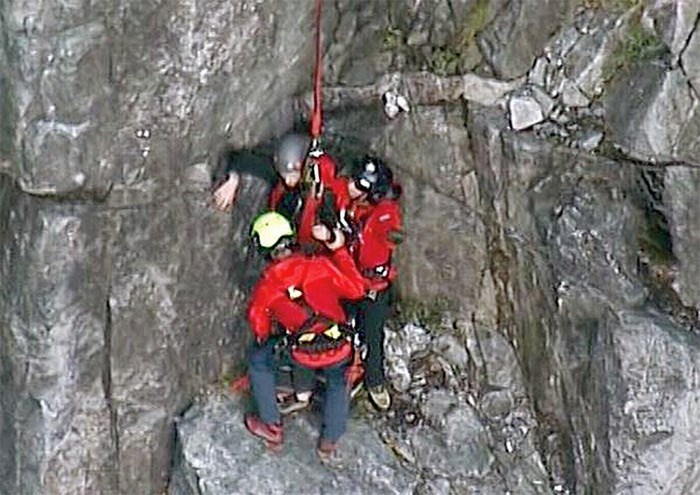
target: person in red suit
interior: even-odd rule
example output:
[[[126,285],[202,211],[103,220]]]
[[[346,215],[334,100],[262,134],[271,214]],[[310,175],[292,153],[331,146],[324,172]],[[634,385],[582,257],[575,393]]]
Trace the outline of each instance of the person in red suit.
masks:
[[[384,370],[384,324],[390,312],[392,295],[391,286],[398,273],[392,260],[396,246],[402,242],[402,219],[399,201],[401,189],[394,181],[393,172],[380,158],[366,155],[352,170],[348,188],[352,198],[347,215],[355,231],[351,248],[357,266],[370,289],[366,297],[356,305],[356,323],[367,347],[364,381],[371,401],[381,411],[388,410],[391,404],[391,397],[387,388]]]
[[[334,452],[338,441],[345,431],[349,407],[349,394],[345,375],[353,354],[352,333],[348,324],[348,316],[342,304],[344,300],[358,300],[364,297],[367,285],[345,245],[345,239],[341,230],[336,230],[331,241],[327,228],[319,225],[312,228],[314,236],[328,248],[328,254],[304,254],[295,250],[295,238],[293,224],[278,212],[267,212],[256,219],[251,230],[255,241],[272,259],[253,290],[247,312],[248,320],[255,339],[248,357],[248,373],[257,412],[245,416],[245,425],[251,433],[265,440],[274,451],[282,447],[284,437],[280,413],[276,400],[275,363],[275,339],[269,338],[277,333],[282,333],[295,363],[308,369],[315,370],[325,377],[326,387],[322,408],[322,430],[318,446],[319,457],[326,458]]]
[[[383,160],[367,155],[353,166],[348,176],[332,176],[321,182],[321,194],[313,195],[305,200],[301,222],[302,227],[310,225],[319,220],[319,210],[324,204],[325,195],[330,195],[334,208],[337,213],[336,226],[342,229],[349,240],[348,244],[358,267],[370,289],[368,297],[356,305],[357,324],[367,348],[364,380],[371,402],[381,411],[389,410],[392,399],[385,383],[384,364],[384,325],[391,308],[391,285],[398,273],[393,263],[393,254],[397,246],[402,240],[402,221],[400,203],[401,190],[394,180],[393,173]]]

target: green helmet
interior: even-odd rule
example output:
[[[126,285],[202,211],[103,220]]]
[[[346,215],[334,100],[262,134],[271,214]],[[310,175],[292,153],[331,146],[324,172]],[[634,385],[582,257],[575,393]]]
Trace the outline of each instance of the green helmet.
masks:
[[[273,249],[282,239],[293,239],[295,234],[291,223],[286,217],[279,213],[274,211],[270,211],[262,214],[255,218],[251,228],[251,236],[255,239],[259,246],[265,249]]]

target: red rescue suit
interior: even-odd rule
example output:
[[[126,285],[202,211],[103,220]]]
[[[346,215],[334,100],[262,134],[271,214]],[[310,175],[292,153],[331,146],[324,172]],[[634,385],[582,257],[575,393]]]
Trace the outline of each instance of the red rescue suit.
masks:
[[[309,256],[298,253],[271,263],[267,266],[252,293],[247,314],[252,331],[258,341],[264,341],[271,335],[274,323],[279,323],[291,337],[300,332],[319,334],[326,332],[333,324],[346,324],[347,315],[340,301],[364,298],[366,285],[347,249],[342,247],[328,256],[323,255]],[[337,347],[320,352],[309,353],[300,348],[292,350],[292,357],[302,365],[311,368],[321,368],[342,362],[352,354],[352,342],[344,339]]]
[[[300,217],[299,217],[297,238],[300,245],[317,243],[312,234],[312,227],[318,223],[317,218],[317,213],[323,199],[323,191],[332,191],[331,185],[337,181],[337,171],[338,167],[336,163],[328,154],[322,152],[318,157],[310,156],[304,166],[304,172],[307,189],[304,198],[304,202]]]
[[[392,262],[392,256],[398,242],[402,227],[401,210],[397,201],[393,199],[383,199],[375,204],[362,204],[352,209],[351,214],[358,226],[359,231],[352,248],[357,267],[362,274],[370,283],[371,289],[377,291],[385,289],[397,276],[397,271]]]
[[[383,199],[377,203],[361,202],[353,202],[349,196],[348,187],[350,179],[346,177],[334,177],[325,179],[324,186],[333,196],[337,210],[342,222],[344,217],[351,228],[357,233],[350,247],[359,270],[363,274],[370,289],[376,291],[384,290],[397,276],[397,271],[392,262],[392,256],[398,242],[397,235],[401,233],[402,225],[401,209],[397,198]],[[321,199],[307,197],[304,209],[305,218],[301,221],[309,231],[315,220]],[[401,188],[394,184],[398,197]]]

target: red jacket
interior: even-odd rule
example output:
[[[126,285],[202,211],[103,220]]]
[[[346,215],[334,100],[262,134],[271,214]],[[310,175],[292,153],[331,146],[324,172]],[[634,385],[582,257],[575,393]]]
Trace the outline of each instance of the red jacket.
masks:
[[[366,279],[373,290],[383,290],[397,277],[397,271],[392,262],[393,253],[397,245],[396,235],[401,232],[402,226],[401,208],[398,202],[393,199],[384,199],[375,204],[366,204],[355,205],[351,210],[351,215],[357,226],[358,234],[352,247],[352,251],[359,270]]]
[[[262,341],[268,338],[273,328],[273,322],[278,322],[288,333],[293,334],[299,330],[310,317],[314,316],[313,312],[334,322],[343,323],[347,322],[347,316],[341,304],[341,300],[361,299],[365,293],[365,283],[347,249],[340,248],[329,256],[321,255],[309,256],[298,253],[268,265],[253,290],[247,313],[248,319],[252,330],[258,340]]]
[[[268,197],[268,203],[267,205],[270,210],[276,210],[285,193],[287,192],[287,188],[284,181],[281,178],[273,187]]]
[[[316,244],[317,242],[312,235],[312,228],[317,222],[317,218],[318,210],[323,198],[313,184],[308,190],[304,198],[304,202],[298,225],[298,241],[300,245],[309,244]],[[306,168],[304,172],[316,184],[320,185],[324,190],[328,190],[334,193],[332,185],[338,181],[337,172],[338,167],[335,161],[328,155],[324,153],[318,157],[310,159],[304,167],[308,167],[310,163],[314,168],[310,170]],[[337,197],[335,201],[337,204]]]
[[[341,217],[345,215],[358,234],[350,247],[359,270],[365,277],[365,285],[375,291],[383,290],[397,277],[397,271],[392,262],[392,256],[397,244],[394,235],[402,230],[402,216],[398,199],[384,199],[375,204],[364,202],[360,203],[351,201],[348,191],[349,178],[340,176],[326,179],[324,185],[333,195],[338,213]],[[309,231],[316,218],[316,212],[322,200],[312,197],[305,200],[304,213],[306,217],[305,230]]]

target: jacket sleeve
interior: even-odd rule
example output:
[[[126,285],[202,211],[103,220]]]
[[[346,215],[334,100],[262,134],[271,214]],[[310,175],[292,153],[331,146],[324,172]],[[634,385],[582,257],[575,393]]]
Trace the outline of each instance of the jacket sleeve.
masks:
[[[263,179],[265,182],[272,186],[277,182],[278,178],[273,166],[272,158],[264,155],[258,152],[250,151],[230,151],[223,155],[213,175],[212,179],[214,183],[225,181],[232,172],[236,172],[240,175],[247,175]]]
[[[366,290],[370,288],[367,282],[359,271],[355,262],[345,246],[344,246],[331,253],[331,260],[342,276],[338,288],[340,297],[346,299],[357,299],[362,298],[365,294]]]
[[[273,287],[271,287],[271,280],[263,276],[254,288],[252,293],[247,312],[247,316],[250,327],[257,340],[264,341],[270,336],[272,328],[272,321],[270,305],[275,299],[275,292]]]

